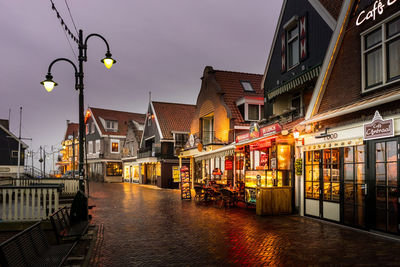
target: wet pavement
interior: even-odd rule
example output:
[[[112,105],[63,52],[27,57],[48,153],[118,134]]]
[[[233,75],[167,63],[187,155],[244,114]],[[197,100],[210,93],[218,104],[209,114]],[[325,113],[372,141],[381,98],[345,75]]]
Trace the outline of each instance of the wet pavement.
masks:
[[[390,239],[316,220],[297,216],[256,216],[254,210],[242,208],[227,209],[212,205],[197,204],[193,201],[181,201],[179,191],[160,189],[154,187],[134,184],[110,184],[90,183],[90,203],[97,205],[92,212],[94,223],[100,226],[97,244],[91,264],[93,266],[263,266],[324,266],[328,265],[341,266],[400,266],[400,241]]]

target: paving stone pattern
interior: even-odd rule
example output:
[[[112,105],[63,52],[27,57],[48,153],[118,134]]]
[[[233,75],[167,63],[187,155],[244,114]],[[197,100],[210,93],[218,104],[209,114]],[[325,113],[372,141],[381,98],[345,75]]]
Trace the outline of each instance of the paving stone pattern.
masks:
[[[254,210],[243,208],[222,208],[212,205],[197,204],[193,201],[181,201],[179,190],[166,190],[148,186],[132,184],[112,184],[90,183],[90,203],[98,205],[92,212],[95,224],[104,226],[104,239],[101,246],[94,254],[98,258],[93,260],[97,266],[328,266],[400,266],[400,241],[385,238],[308,218],[296,216],[256,216]]]

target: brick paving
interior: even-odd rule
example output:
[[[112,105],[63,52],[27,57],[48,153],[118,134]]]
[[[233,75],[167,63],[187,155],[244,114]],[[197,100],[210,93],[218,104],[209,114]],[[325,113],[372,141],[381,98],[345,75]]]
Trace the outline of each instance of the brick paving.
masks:
[[[254,210],[242,208],[225,209],[210,205],[196,204],[192,201],[181,201],[179,191],[159,189],[147,186],[131,184],[110,184],[90,183],[90,203],[98,205],[92,212],[94,222],[104,228],[104,236],[98,239],[100,243],[93,254],[96,258],[90,261],[98,266],[269,266],[400,266],[400,241],[393,240],[304,217],[294,216],[270,216],[262,217],[256,216]]]

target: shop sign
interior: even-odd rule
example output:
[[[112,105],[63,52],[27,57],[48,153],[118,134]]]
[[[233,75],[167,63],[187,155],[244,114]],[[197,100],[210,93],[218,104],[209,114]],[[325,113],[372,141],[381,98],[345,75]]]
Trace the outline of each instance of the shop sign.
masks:
[[[245,133],[247,134],[243,134],[236,136],[236,143],[238,143],[238,142],[250,139],[250,133]]]
[[[275,134],[283,130],[282,129],[280,125],[281,124],[276,123],[275,124],[269,125],[264,127],[260,129],[261,135],[262,136],[270,135]]]
[[[225,170],[232,170],[233,168],[233,162],[234,161],[230,160],[225,159]]]
[[[386,1],[378,0],[374,2],[374,4],[372,10],[368,11],[365,10],[361,11],[357,18],[356,25],[358,26],[365,22],[366,21],[371,19],[374,21],[375,21],[377,13],[379,14],[377,15],[382,15],[384,11],[385,8],[390,6],[396,3],[398,1],[396,0],[388,0]],[[386,6],[384,3],[382,2],[386,2]]]
[[[252,139],[254,138],[258,138],[260,134],[260,129],[258,123],[255,122],[250,125],[250,131],[249,129],[250,134],[250,138]]]
[[[393,119],[383,120],[381,116],[378,111],[376,111],[372,122],[367,124],[364,124],[364,140],[368,140],[382,138],[394,136],[394,134]]]

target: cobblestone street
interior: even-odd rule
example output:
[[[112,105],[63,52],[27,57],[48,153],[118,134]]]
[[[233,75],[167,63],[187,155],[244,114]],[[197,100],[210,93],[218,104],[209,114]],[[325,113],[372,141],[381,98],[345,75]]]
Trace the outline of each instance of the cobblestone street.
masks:
[[[104,236],[100,234],[92,262],[92,266],[174,266],[269,265],[273,266],[346,265],[352,266],[391,265],[400,265],[400,242],[389,239],[307,218],[292,216],[258,217],[254,210],[242,208],[225,209],[210,205],[195,204],[194,201],[181,201],[179,190],[164,190],[153,187],[133,184],[108,184],[90,183],[90,203],[98,206],[91,211],[94,222],[102,229],[104,225]]]

